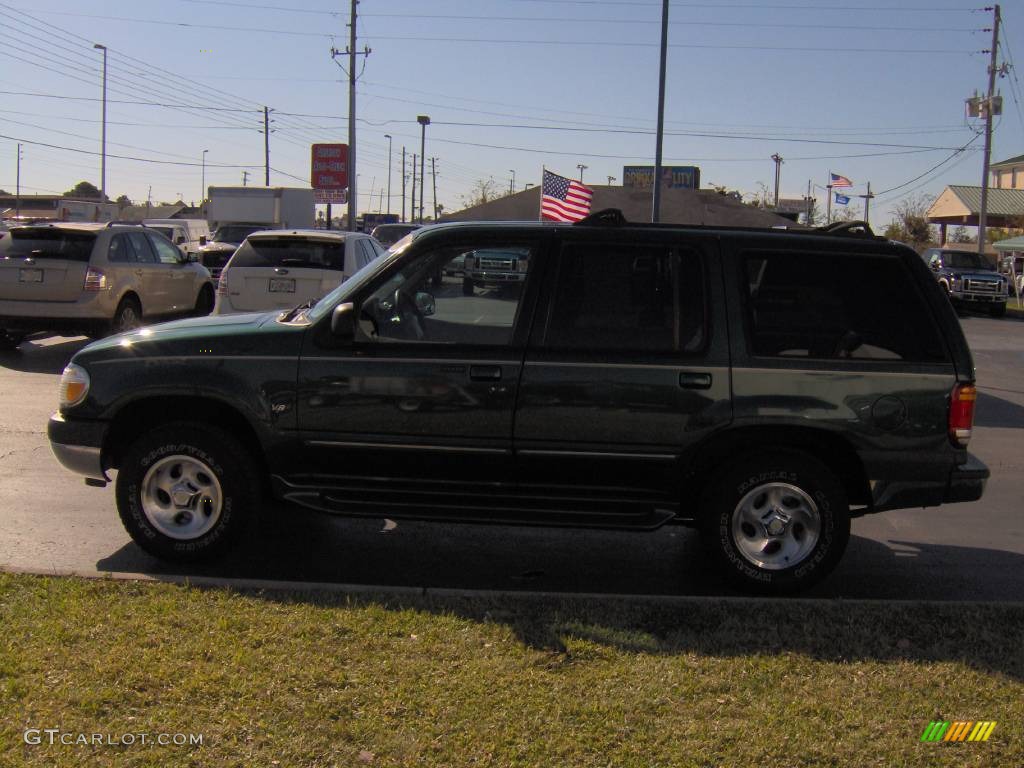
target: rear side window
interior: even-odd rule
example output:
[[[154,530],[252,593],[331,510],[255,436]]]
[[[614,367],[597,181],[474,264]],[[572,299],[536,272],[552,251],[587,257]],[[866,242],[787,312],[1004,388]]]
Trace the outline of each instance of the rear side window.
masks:
[[[752,353],[762,356],[831,359],[881,359],[914,362],[944,362],[948,358],[930,311],[911,276],[898,258],[866,255],[855,256],[820,253],[775,253],[748,256],[745,260],[746,282]]]
[[[564,249],[545,340],[545,346],[579,350],[607,350],[691,353],[702,350],[706,336],[703,275],[699,254],[674,248],[607,244],[577,244]]]
[[[16,228],[9,231],[11,242],[5,256],[12,258],[23,258],[28,257],[58,259],[81,262],[89,261],[96,235],[90,232],[55,229]]]
[[[231,264],[232,267],[279,267],[310,268],[344,270],[344,242],[335,242],[291,237],[293,238],[257,238],[246,240],[236,252]]]

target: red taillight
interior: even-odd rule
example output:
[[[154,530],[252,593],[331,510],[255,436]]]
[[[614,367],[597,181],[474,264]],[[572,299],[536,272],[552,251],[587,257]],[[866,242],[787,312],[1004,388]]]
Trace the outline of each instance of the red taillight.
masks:
[[[228,271],[225,267],[221,272],[217,284],[217,293],[221,295],[227,295],[227,289]]]
[[[966,447],[971,437],[977,391],[974,384],[957,384],[952,391],[948,418],[949,438],[954,445],[960,447]]]
[[[93,267],[89,267],[85,276],[83,291],[96,292],[105,290],[107,286],[105,274],[100,270]]]

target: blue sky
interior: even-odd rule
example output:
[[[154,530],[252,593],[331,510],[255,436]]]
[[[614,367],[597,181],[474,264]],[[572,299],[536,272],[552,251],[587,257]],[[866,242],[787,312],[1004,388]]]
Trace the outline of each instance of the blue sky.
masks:
[[[349,3],[342,0],[140,0],[86,4],[61,0],[0,0],[0,135],[0,177],[0,187],[14,191],[16,140],[23,140],[22,185],[25,192],[62,192],[83,178],[99,184],[99,150],[101,57],[93,42],[109,47],[107,193],[143,200],[199,199],[202,150],[207,149],[206,184],[238,184],[247,169],[250,183],[263,183],[262,105],[272,107],[271,184],[300,186],[309,176],[309,144],[347,139],[347,77],[329,55],[331,47],[346,48]],[[947,184],[980,184],[983,142],[964,115],[964,99],[985,87],[992,14],[961,0],[866,0],[867,5],[829,0],[671,2],[666,110],[665,163],[700,166],[703,181],[753,194],[774,184],[773,152],[783,156],[781,194],[798,197],[833,170],[854,180],[854,197],[873,185],[872,221],[884,225],[892,205],[908,195],[937,194]],[[388,133],[393,137],[391,211],[400,211],[400,151],[419,152],[418,114],[428,114],[427,156],[436,157],[438,202],[454,211],[477,181],[492,178],[507,190],[513,169],[517,188],[539,182],[542,166],[573,177],[585,163],[584,182],[604,183],[627,165],[654,163],[660,0],[361,0],[357,46],[373,49],[361,68],[357,112],[360,209],[378,210],[388,177]],[[1005,101],[993,143],[993,161],[1024,154],[1024,106],[1016,69],[997,82]],[[1001,61],[1024,55],[1022,6],[1004,2]],[[161,159],[162,165],[110,157]],[[814,190],[824,208],[824,190]]]

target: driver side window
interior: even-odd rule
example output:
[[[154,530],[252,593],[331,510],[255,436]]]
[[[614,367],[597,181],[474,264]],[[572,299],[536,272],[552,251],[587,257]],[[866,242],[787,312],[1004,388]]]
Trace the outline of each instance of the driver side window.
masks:
[[[476,246],[470,244],[434,249],[409,262],[363,302],[360,313],[360,340],[374,342],[396,341],[470,345],[510,345],[533,252],[532,247],[521,244],[489,244]]]

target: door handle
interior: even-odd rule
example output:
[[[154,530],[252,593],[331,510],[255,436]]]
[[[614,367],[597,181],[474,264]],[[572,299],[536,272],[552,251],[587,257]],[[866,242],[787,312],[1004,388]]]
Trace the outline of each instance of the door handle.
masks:
[[[710,389],[712,382],[712,374],[704,372],[685,372],[679,374],[679,386],[683,388],[692,389]]]
[[[502,372],[500,366],[470,366],[470,379],[477,381],[496,381],[501,380]]]

